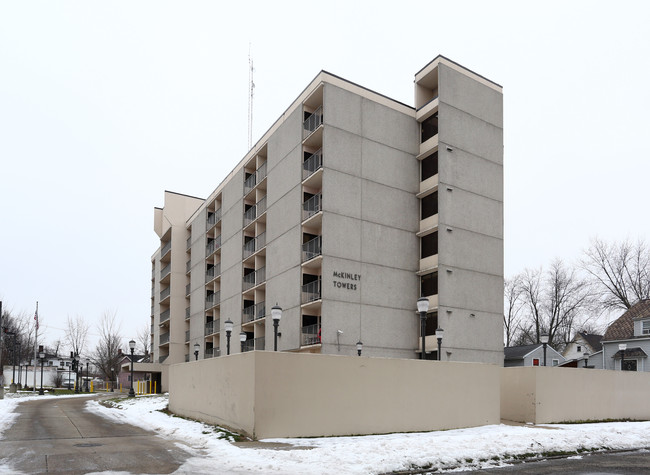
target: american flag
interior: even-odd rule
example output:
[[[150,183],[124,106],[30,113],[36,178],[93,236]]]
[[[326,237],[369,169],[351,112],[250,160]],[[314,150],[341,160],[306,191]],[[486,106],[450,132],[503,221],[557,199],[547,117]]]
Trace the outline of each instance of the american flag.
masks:
[[[38,318],[38,306],[37,306],[34,319],[35,319],[36,327],[37,331],[39,327]]]

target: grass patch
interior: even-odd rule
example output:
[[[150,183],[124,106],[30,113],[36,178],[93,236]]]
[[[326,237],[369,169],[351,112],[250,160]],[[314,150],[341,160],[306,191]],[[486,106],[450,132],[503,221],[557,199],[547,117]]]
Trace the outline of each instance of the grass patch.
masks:
[[[202,433],[206,435],[211,434],[215,435],[219,439],[225,439],[231,442],[237,442],[250,441],[251,439],[229,429],[216,425],[207,423],[199,420],[184,416],[179,415],[172,412],[167,407],[157,410],[169,416],[203,424],[205,426],[210,430],[203,430]]]
[[[628,418],[621,419],[611,419],[589,420],[581,420],[573,421],[555,422],[551,424],[561,424],[565,425],[584,424],[604,423],[623,422],[647,422],[647,420],[632,419]],[[540,425],[545,425],[544,423]]]

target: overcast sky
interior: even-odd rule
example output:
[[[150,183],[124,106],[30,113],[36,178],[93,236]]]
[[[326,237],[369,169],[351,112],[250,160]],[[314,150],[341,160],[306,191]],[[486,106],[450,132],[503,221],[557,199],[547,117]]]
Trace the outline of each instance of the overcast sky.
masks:
[[[615,240],[645,238],[650,232],[648,209],[650,78],[650,2],[547,1],[531,2],[402,1],[249,2],[173,2],[19,1],[0,2],[0,300],[12,312],[33,314],[36,301],[48,342],[61,337],[67,316],[81,315],[94,324],[104,312],[117,312],[126,341],[150,321],[150,258],[160,242],[153,230],[153,206],[162,206],[164,189],[206,198],[247,152],[248,50],[251,43],[255,67],[254,142],[272,124],[322,68],[412,106],[414,73],[440,53],[504,86],[505,276],[550,263],[554,257],[574,261],[593,237]]]

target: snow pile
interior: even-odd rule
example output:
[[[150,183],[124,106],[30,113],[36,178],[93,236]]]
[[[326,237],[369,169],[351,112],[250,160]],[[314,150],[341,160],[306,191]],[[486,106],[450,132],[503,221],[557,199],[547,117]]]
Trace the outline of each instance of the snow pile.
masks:
[[[106,408],[93,401],[87,403],[88,408],[114,420],[150,429],[169,439],[181,441],[188,445],[193,456],[180,467],[177,473],[232,473],[321,474],[369,474],[411,469],[418,467],[442,470],[467,469],[499,465],[518,459],[560,453],[578,453],[587,450],[650,448],[650,422],[607,423],[570,425],[520,426],[493,425],[476,428],[424,433],[396,434],[372,436],[301,439],[269,439],[261,442],[288,444],[280,450],[271,443],[270,448],[238,446],[232,443],[228,434],[213,426],[169,416],[161,412],[167,405],[167,396],[156,396],[124,400],[116,403],[117,409]]]

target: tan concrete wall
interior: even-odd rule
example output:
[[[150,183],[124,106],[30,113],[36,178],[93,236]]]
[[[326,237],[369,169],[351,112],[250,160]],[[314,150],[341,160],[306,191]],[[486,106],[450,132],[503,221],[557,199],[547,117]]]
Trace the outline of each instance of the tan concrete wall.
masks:
[[[239,429],[257,438],[342,435],[437,430],[499,423],[499,367],[491,365],[361,357],[288,353],[284,352],[253,352],[205,360],[190,364],[170,366],[170,410],[179,414]]]
[[[650,419],[650,404],[647,397],[650,392],[650,374],[638,372],[626,372],[577,368],[578,369],[542,367],[519,367],[517,368],[503,368],[501,375],[501,415],[503,419],[521,422],[544,423],[590,420],[619,419]]]

